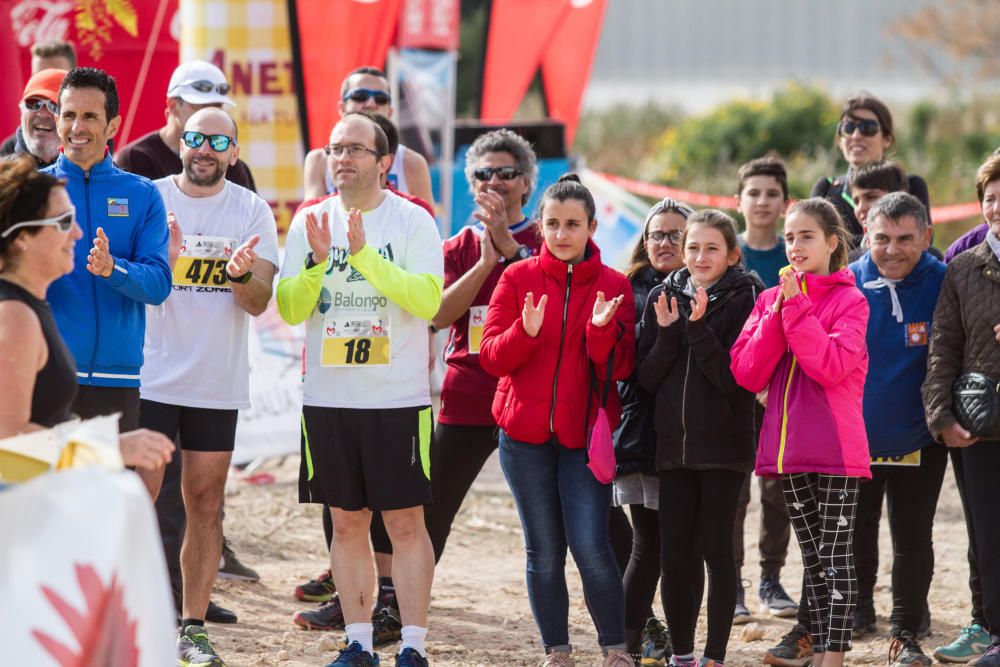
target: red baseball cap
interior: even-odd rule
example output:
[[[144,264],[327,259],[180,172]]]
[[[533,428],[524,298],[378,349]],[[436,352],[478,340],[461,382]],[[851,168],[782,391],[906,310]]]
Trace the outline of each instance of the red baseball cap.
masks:
[[[64,78],[67,73],[65,70],[52,68],[39,71],[31,76],[24,90],[21,100],[22,102],[30,98],[41,98],[46,99],[54,103],[58,103],[58,92]]]

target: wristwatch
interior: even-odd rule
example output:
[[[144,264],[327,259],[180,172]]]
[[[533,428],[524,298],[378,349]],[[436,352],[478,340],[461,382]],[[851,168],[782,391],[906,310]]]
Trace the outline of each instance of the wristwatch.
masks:
[[[511,264],[515,262],[530,258],[532,255],[531,249],[527,246],[522,244],[510,258],[506,258],[506,263]]]

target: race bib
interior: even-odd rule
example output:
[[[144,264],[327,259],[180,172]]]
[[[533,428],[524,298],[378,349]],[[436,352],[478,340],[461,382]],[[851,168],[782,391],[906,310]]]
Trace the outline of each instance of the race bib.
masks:
[[[324,319],[320,362],[322,367],[360,367],[389,365],[391,348],[390,323],[387,315],[377,314],[364,315],[335,313]]]
[[[226,271],[226,266],[237,246],[237,239],[209,236],[185,236],[179,255],[173,270],[173,285],[178,286],[209,286],[226,289],[231,289]]]
[[[921,463],[921,450],[917,450],[904,455],[894,456],[871,457],[871,465],[899,466],[912,467],[918,467]]]
[[[487,311],[488,306],[472,306],[469,311],[468,338],[468,349],[470,354],[479,354],[483,334]]]

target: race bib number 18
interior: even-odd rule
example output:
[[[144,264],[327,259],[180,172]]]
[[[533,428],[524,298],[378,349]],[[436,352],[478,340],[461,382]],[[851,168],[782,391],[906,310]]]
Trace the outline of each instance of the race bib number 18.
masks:
[[[230,289],[226,267],[234,251],[236,244],[235,239],[206,236],[185,237],[173,271],[173,284],[184,286],[209,286]]]
[[[349,316],[336,318],[332,317],[325,320],[322,340],[320,364],[324,367],[357,367],[389,365],[391,353],[389,324],[388,320],[375,316]]]

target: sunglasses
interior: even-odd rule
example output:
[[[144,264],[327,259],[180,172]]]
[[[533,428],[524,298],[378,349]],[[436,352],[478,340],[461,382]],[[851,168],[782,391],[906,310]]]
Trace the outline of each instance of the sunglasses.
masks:
[[[69,211],[54,217],[37,220],[24,221],[13,225],[0,233],[0,238],[7,238],[20,228],[39,226],[56,226],[60,232],[66,233],[71,230],[76,221],[75,212],[75,207],[71,207]]]
[[[880,130],[880,126],[878,121],[870,119],[857,120],[849,119],[843,119],[840,124],[840,133],[845,136],[852,135],[856,130],[860,130],[861,134],[866,137],[872,137],[878,134]]]
[[[176,85],[173,90],[183,87],[188,87],[198,92],[205,93],[209,93],[214,90],[221,95],[225,96],[230,92],[231,86],[225,82],[217,84],[208,80],[189,80]]]
[[[212,150],[216,152],[224,152],[232,145],[236,144],[235,139],[225,135],[217,134],[207,135],[203,133],[195,131],[187,131],[183,133],[182,138],[186,146],[193,149],[197,149],[203,145],[207,139]]]
[[[679,230],[673,230],[668,232],[656,231],[648,233],[646,239],[655,244],[660,244],[665,240],[672,245],[679,245],[683,236],[683,231]]]
[[[384,91],[360,88],[356,88],[346,92],[343,97],[343,101],[350,100],[362,104],[366,102],[370,99],[373,99],[376,105],[383,106],[388,105],[391,100],[390,94]]]
[[[44,108],[54,115],[58,115],[59,109],[58,105],[55,103],[45,99],[30,99],[23,102],[23,106],[25,110],[35,112],[39,111]]]
[[[473,171],[473,175],[476,180],[483,182],[491,180],[494,174],[504,181],[511,181],[524,173],[517,168],[510,166],[504,166],[502,167],[484,167],[478,168]]]

